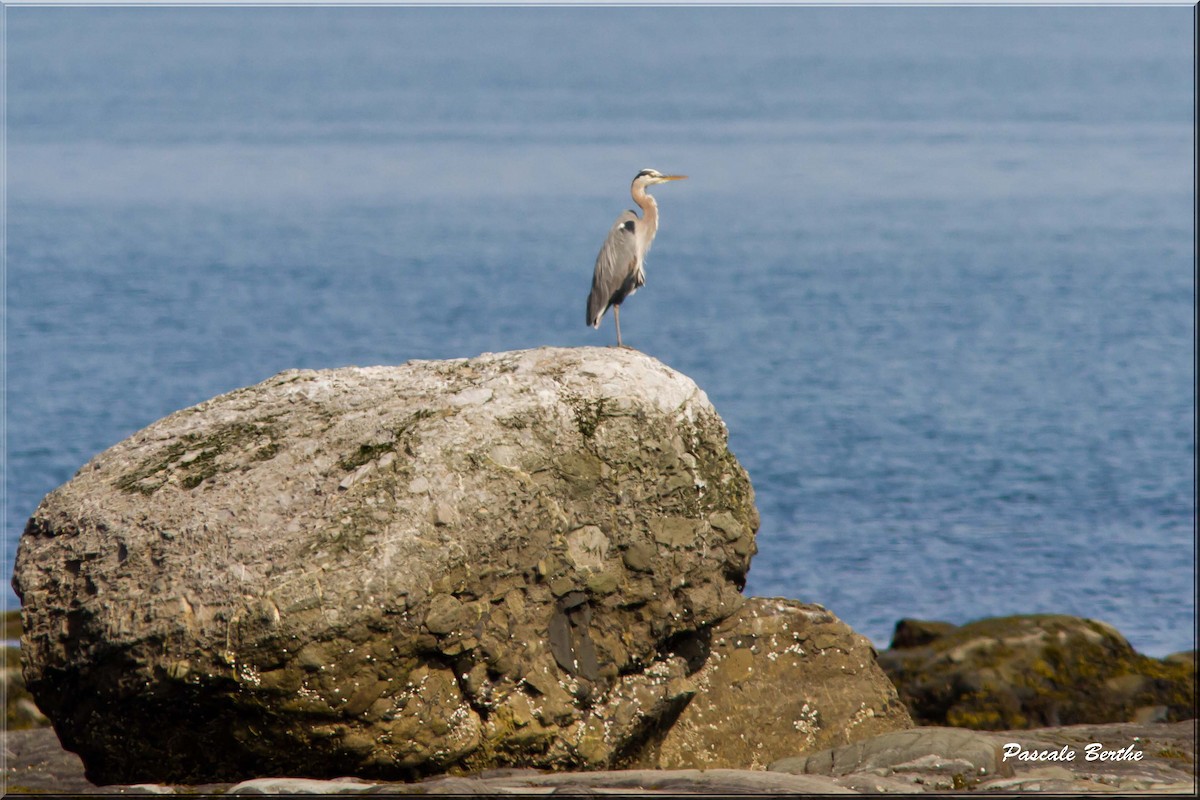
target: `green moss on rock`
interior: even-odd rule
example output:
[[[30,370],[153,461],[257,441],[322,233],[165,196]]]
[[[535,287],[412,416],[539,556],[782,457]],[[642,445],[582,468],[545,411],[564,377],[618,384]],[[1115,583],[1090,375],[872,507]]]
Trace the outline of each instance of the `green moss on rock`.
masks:
[[[1133,720],[1139,708],[1165,705],[1169,722],[1195,717],[1195,665],[1158,660],[1139,654],[1117,631],[1097,621],[1062,615],[1021,615],[980,620],[960,627],[921,624],[928,639],[925,644],[890,649],[878,657],[918,724],[955,726],[983,730],[1003,730],[1090,723],[1124,722]],[[945,630],[940,636],[930,632]]]
[[[281,449],[273,419],[257,422],[240,422],[226,425],[207,435],[185,434],[143,462],[135,469],[116,478],[115,486],[124,492],[151,495],[173,479],[184,489],[195,489],[215,475],[236,469],[222,464],[221,457],[235,451],[249,451],[249,461],[262,461],[274,458]]]

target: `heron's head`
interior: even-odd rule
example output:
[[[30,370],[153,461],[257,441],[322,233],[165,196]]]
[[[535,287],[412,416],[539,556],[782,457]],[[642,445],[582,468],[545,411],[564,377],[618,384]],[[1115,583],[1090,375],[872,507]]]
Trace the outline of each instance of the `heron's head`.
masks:
[[[642,170],[635,176],[634,183],[636,185],[640,183],[643,187],[672,181],[685,179],[688,176],[682,175],[664,175],[656,170],[647,168]]]

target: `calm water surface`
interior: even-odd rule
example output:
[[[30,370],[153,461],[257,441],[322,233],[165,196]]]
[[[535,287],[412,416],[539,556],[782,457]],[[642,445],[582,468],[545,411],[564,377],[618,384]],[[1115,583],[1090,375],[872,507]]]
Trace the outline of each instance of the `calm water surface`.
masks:
[[[623,308],[626,341],[696,379],[721,413],[756,489],[763,522],[748,590],[822,603],[882,646],[900,616],[963,620],[1006,613],[1063,612],[1106,620],[1154,655],[1195,647],[1192,8],[496,9],[8,8],[8,152],[5,574],[24,523],[41,498],[94,454],[170,412],[287,369],[382,364],[530,347],[611,344],[611,320],[597,334],[581,323],[594,255],[613,218],[629,205],[628,180],[645,165],[693,177],[658,189],[663,218],[644,289]]]

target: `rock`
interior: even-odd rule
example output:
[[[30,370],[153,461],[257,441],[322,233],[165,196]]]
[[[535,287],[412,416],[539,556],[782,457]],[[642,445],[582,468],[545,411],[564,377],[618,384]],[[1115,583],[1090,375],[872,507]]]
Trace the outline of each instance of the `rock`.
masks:
[[[883,734],[854,744],[799,756],[780,759],[769,766],[769,770],[800,774],[845,776],[855,773],[873,774],[882,776],[907,775],[914,782],[940,789],[965,789],[1002,771],[1000,747],[987,736],[973,731],[951,728],[918,728]],[[1004,773],[1012,774],[1011,766]]]
[[[1170,654],[1163,659],[1164,662],[1170,664],[1184,664],[1191,665],[1194,670],[1197,658],[1197,650],[1189,650]]]
[[[530,769],[493,769],[462,777],[438,777],[411,783],[371,782],[349,779],[325,780],[262,778],[244,783],[237,793],[288,794],[311,791],[321,794],[421,795],[438,794],[631,794],[635,795],[704,793],[731,795],[777,793],[800,795],[835,793],[916,793],[954,787],[944,772],[925,769],[938,762],[925,753],[900,770],[880,765],[836,776],[738,769],[690,770],[633,770],[545,773]],[[981,779],[974,791],[1018,792],[1051,790],[1063,794],[1094,792],[1195,794],[1195,722],[1151,725],[1115,724],[969,734],[990,740],[998,749],[1017,741],[1024,748],[1054,751],[1067,747],[1079,754],[1075,760],[1050,762],[1002,759],[998,774]],[[231,785],[175,786],[151,785],[94,787],[84,779],[79,757],[63,751],[52,731],[44,729],[0,733],[4,751],[4,785],[12,791],[73,793],[221,795],[237,787]],[[1087,760],[1085,747],[1092,742],[1113,750],[1133,745],[1143,758],[1122,760]],[[942,756],[952,755],[958,736],[944,740],[950,746]]]
[[[8,793],[43,793],[53,791],[65,793],[78,793],[91,788],[92,784],[84,778],[82,764],[76,754],[65,751],[52,730],[45,728],[33,730],[19,730],[7,729],[0,734],[3,738],[4,755],[2,759],[4,770],[3,786]]]
[[[994,779],[980,783],[979,790],[1012,792],[1019,791],[1046,792],[1066,794],[1078,791],[1076,784],[1076,776],[1067,768],[1056,766],[1049,766],[1027,770],[1018,776]]]
[[[657,745],[647,748],[642,763],[665,769],[734,767],[759,769],[784,756],[846,744],[889,731],[911,727],[911,721],[894,688],[877,664],[871,644],[822,607],[778,598],[750,598],[738,612],[714,628],[707,662],[691,679],[697,691]]]
[[[862,794],[913,794],[924,793],[925,789],[914,781],[868,773],[853,773],[832,779],[835,784],[843,788]]]
[[[5,730],[16,730],[49,725],[49,721],[36,705],[27,690],[20,666],[20,652],[18,648],[6,647],[1,654],[3,659],[0,663],[0,691],[5,703]]]
[[[159,784],[136,784],[123,788],[122,794],[145,794],[156,795],[175,794],[174,788]]]
[[[413,787],[414,793],[438,793],[438,784],[447,783],[454,793],[469,794],[528,793],[532,790],[546,790],[574,794],[592,791],[599,793],[630,792],[644,796],[649,793],[720,795],[757,794],[785,794],[796,795],[852,793],[831,780],[816,776],[776,774],[753,770],[736,769],[678,770],[629,770],[537,775],[485,780],[477,779],[436,779],[425,781]]]
[[[895,627],[892,640],[890,645],[891,649],[906,649],[926,645],[939,638],[955,630],[957,626],[947,622],[935,621],[926,621],[906,618],[898,621]]]
[[[91,779],[100,783],[236,781],[264,776],[399,778],[510,765],[593,769],[616,765],[676,714],[693,692],[687,660],[665,647],[679,647],[737,610],[759,523],[748,478],[727,447],[726,427],[693,381],[636,351],[603,348],[543,349],[451,361],[287,373],[173,414],[98,455],[40,503],[19,544],[13,580],[26,614],[23,646],[29,688],[68,748],[81,754]]]
[[[1157,792],[1177,791],[1186,786],[1189,793],[1195,794],[1196,723],[1192,720],[1166,724],[1143,724],[1129,723],[1065,726],[986,733],[1004,752],[1003,761],[1014,768],[1014,775],[982,782],[977,788],[981,790],[1012,791],[1049,791],[1071,793],[1088,791]],[[1018,750],[1010,755],[1008,749],[1015,746]],[[1025,760],[1031,755],[1041,757]]]
[[[982,730],[993,730],[1092,723],[1186,719],[1195,717],[1195,664],[1185,659],[1165,661],[1139,655],[1117,631],[1104,623],[1063,615],[1028,615],[980,620],[957,628],[952,626],[923,644],[891,649],[879,654],[879,663],[896,685],[914,720],[923,725],[947,725]],[[927,631],[936,631],[938,623],[919,623]]]
[[[14,701],[10,700],[12,725],[13,729],[36,727],[44,727],[49,724],[49,720],[37,707],[35,703],[28,697],[22,697]]]
[[[378,788],[379,784],[344,779],[326,780],[299,778],[259,778],[238,783],[226,790],[225,794],[268,795],[282,794],[287,795],[327,795],[359,793]]]
[[[0,638],[8,642],[14,642],[20,638],[22,630],[21,618],[19,610],[5,611],[0,619],[2,626],[2,634]]]
[[[1135,709],[1130,721],[1136,723],[1143,724],[1167,722],[1169,719],[1170,710],[1167,706],[1160,705],[1156,706],[1143,706]]]

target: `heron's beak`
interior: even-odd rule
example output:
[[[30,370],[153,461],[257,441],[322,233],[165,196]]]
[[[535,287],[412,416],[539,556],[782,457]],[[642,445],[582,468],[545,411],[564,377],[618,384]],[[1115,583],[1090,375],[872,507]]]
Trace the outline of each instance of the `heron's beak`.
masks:
[[[659,180],[660,182],[664,182],[680,180],[686,179],[689,176],[683,175],[670,175],[668,176],[662,176]]]

